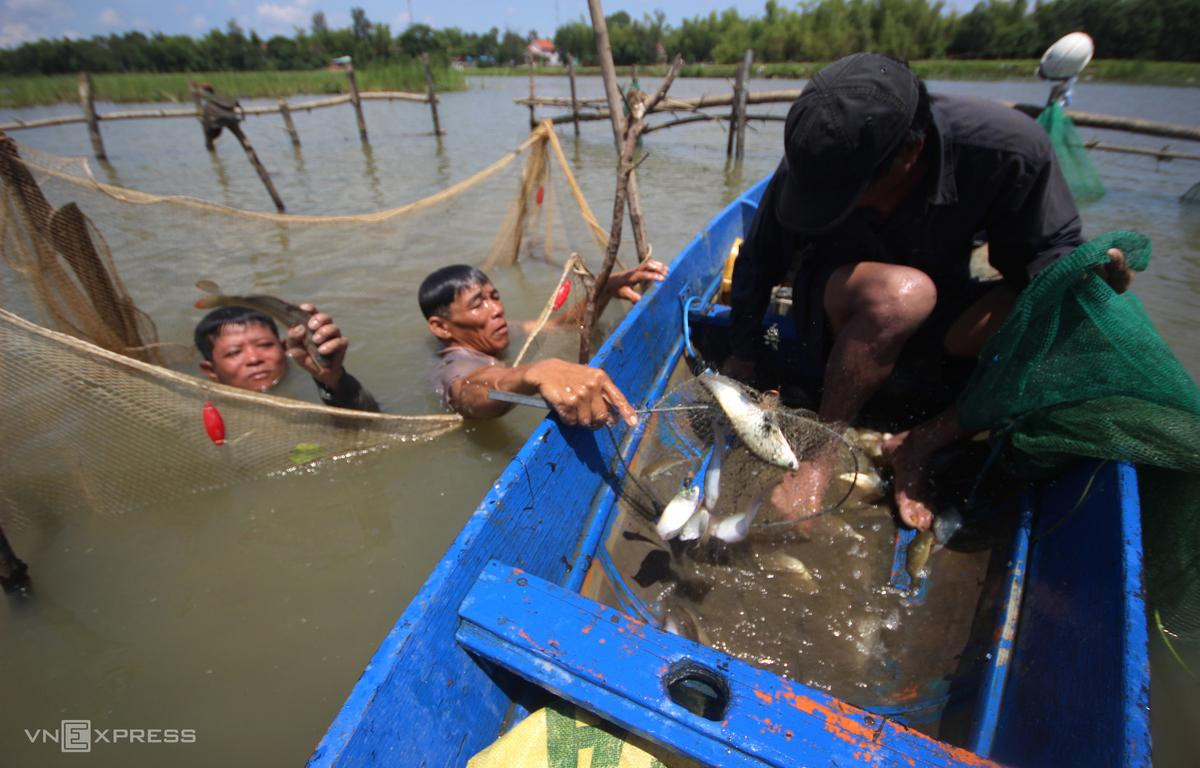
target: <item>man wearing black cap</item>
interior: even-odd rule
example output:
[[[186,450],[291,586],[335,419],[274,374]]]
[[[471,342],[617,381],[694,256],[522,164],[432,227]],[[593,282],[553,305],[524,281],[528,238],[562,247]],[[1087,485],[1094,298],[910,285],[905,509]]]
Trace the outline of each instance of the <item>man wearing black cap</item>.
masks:
[[[793,314],[811,378],[801,384],[820,399],[819,416],[829,421],[850,422],[899,367],[923,368],[961,388],[985,339],[999,326],[1029,278],[1082,243],[1080,219],[1045,132],[1030,118],[1002,105],[963,97],[929,96],[923,83],[900,61],[866,52],[837,60],[816,74],[790,109],[785,126],[785,156],[765,192],[735,266],[733,281],[733,353],[724,370],[740,378],[751,377],[763,337],[762,322],[773,289],[794,267]],[[950,388],[935,405],[941,412],[887,442],[884,454],[895,470],[897,506],[905,523],[925,530],[933,521],[927,498],[927,462],[932,453],[961,437]],[[812,465],[791,474],[771,498],[783,513],[799,517],[817,510],[831,469]],[[987,282],[971,277],[970,255],[980,234],[988,243],[988,260],[1003,279]],[[1105,278],[1121,292],[1131,279],[1121,252],[1114,251]]]

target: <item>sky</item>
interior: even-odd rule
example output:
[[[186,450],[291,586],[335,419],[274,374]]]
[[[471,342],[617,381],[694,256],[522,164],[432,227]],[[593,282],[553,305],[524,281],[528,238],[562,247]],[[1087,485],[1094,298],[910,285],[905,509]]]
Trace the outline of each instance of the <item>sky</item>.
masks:
[[[256,30],[264,38],[277,34],[291,35],[297,25],[308,29],[313,12],[323,11],[332,28],[350,26],[350,7],[362,7],[371,21],[389,24],[396,34],[414,20],[435,27],[457,27],[466,31],[485,32],[493,26],[525,34],[532,30],[549,37],[560,24],[588,17],[587,0],[353,0],[189,0],[0,0],[0,47],[7,48],[41,38],[84,37],[135,30],[197,36],[216,26],[223,29],[232,18],[245,30]],[[762,16],[765,0],[605,0],[605,14],[624,10],[636,19],[661,9],[672,26],[682,20],[734,7],[744,16]],[[969,9],[976,0],[946,0],[946,7]],[[795,3],[781,0],[781,6],[792,7]]]

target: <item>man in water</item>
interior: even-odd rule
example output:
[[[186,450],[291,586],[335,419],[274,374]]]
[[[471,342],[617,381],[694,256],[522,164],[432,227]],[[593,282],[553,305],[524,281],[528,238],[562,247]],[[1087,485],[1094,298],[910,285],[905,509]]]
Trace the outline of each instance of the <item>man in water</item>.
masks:
[[[314,379],[323,403],[331,406],[378,413],[379,407],[373,396],[342,366],[350,342],[327,314],[319,312],[310,304],[301,304],[302,308],[312,313],[305,325],[298,325],[288,330],[286,339],[281,339],[273,319],[250,308],[236,306],[222,307],[209,312],[197,325],[194,332],[195,345],[204,357],[199,367],[211,380],[243,389],[265,392],[277,385],[287,374],[289,356]],[[327,367],[319,367],[304,346],[305,333],[311,330],[318,352],[329,362]]]
[[[1031,119],[1003,105],[964,97],[928,95],[924,84],[901,62],[876,54],[855,54],[830,64],[814,76],[791,107],[784,127],[785,157],[765,191],[735,267],[732,292],[733,353],[723,370],[739,379],[751,378],[762,342],[762,322],[772,289],[795,266],[792,310],[805,358],[818,377],[807,386],[818,399],[821,419],[851,423],[897,368],[918,362],[957,374],[960,388],[985,340],[1001,325],[1028,280],[1082,243],[1080,218],[1045,132]],[[927,467],[932,454],[963,436],[951,398],[940,413],[887,441],[883,451],[895,472],[895,497],[902,521],[924,530],[932,524]],[[818,511],[832,469],[819,459],[784,478],[771,499],[783,514],[798,518]],[[974,241],[981,234],[988,243],[988,260],[1003,279],[986,283],[971,277],[969,266]],[[1121,251],[1113,250],[1103,276],[1120,293],[1132,278]]]
[[[632,406],[603,370],[556,359],[543,360],[514,367],[507,367],[496,359],[510,346],[509,327],[498,291],[484,272],[466,265],[453,265],[437,270],[424,279],[419,290],[419,302],[431,333],[442,343],[430,379],[445,406],[467,417],[488,418],[505,414],[513,405],[488,398],[489,390],[541,395],[566,424],[596,427],[613,423],[614,412],[631,426],[638,422]],[[634,269],[613,273],[598,300],[597,317],[611,298],[620,297],[635,303],[639,297],[633,286],[643,281],[661,281],[666,275],[666,266],[650,258]],[[578,322],[582,315],[581,302],[569,309],[561,323]]]

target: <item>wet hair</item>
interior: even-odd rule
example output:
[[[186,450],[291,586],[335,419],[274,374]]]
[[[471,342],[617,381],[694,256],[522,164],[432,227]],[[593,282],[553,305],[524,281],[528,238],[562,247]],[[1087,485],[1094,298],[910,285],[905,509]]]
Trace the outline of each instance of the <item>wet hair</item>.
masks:
[[[247,307],[235,306],[228,306],[214,309],[202,318],[197,324],[194,331],[194,343],[206,361],[212,362],[214,342],[227,325],[241,326],[255,324],[267,327],[278,340],[279,336],[278,329],[273,319],[262,313]]]
[[[924,81],[918,78],[918,99],[913,118],[905,135],[897,146],[875,169],[873,178],[879,178],[887,175],[896,159],[905,148],[926,138],[933,124],[929,94]],[[900,59],[894,60],[908,68],[907,62]]]
[[[420,307],[426,320],[434,315],[445,316],[450,305],[461,291],[479,285],[487,284],[491,282],[487,275],[477,268],[460,264],[441,268],[428,275],[421,283],[418,294]]]

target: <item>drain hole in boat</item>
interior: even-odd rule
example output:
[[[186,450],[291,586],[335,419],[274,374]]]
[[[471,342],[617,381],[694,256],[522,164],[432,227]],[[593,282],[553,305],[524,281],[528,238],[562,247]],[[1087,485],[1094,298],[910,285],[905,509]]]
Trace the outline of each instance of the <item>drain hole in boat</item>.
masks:
[[[693,713],[711,721],[721,721],[728,707],[730,696],[728,685],[720,674],[691,661],[682,661],[674,664],[663,679],[670,699],[676,704]]]

